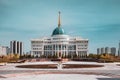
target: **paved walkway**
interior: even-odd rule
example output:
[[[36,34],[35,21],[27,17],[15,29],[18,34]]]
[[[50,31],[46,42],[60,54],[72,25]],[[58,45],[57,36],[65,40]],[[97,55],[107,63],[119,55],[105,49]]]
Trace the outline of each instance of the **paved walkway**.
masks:
[[[94,75],[90,75],[76,74],[45,74],[37,75],[35,74],[31,76],[30,75],[26,76],[20,76],[7,78],[3,78],[0,80],[101,80],[105,79],[106,80],[110,80],[110,78],[105,76],[99,76],[101,75],[98,76]],[[118,80],[120,79],[114,78],[112,79],[117,80]]]
[[[50,75],[55,75],[58,74],[57,76],[54,76],[60,78],[59,80],[73,80],[73,79],[75,80],[80,80],[81,79],[81,80],[90,80],[89,78],[88,79],[85,76],[87,76],[91,78],[92,77],[92,79],[91,80],[107,80],[107,78],[111,78],[112,80],[120,80],[120,66],[118,66],[116,64],[120,64],[120,63],[95,63],[95,62],[67,62],[67,63],[62,63],[62,64],[97,64],[97,65],[104,65],[104,67],[99,67],[99,68],[79,68],[79,69],[74,68],[74,69],[60,69],[59,71],[58,69],[28,69],[28,68],[16,68],[15,66],[17,66],[17,65],[23,65],[24,64],[24,65],[33,64],[34,65],[34,64],[59,64],[55,62],[36,62],[36,63],[8,64],[4,66],[0,66],[0,80],[13,80],[14,77],[14,80],[24,80],[24,78],[29,78],[27,76],[31,77],[30,79],[26,79],[26,80],[33,80],[31,78],[33,78],[33,77],[39,77],[40,78],[42,77],[43,78],[44,76],[43,74],[45,74],[46,76],[48,76],[48,79],[46,79],[44,78],[44,79],[41,79],[41,80],[53,80],[53,79],[51,79],[49,78]],[[67,79],[67,77],[65,79],[64,78],[63,79],[61,78],[62,76],[69,75],[70,76],[71,75],[71,76],[74,76],[77,75],[77,76],[79,77],[78,79],[74,79],[75,78]],[[82,79],[79,76],[83,76],[84,75],[84,79]],[[34,79],[34,80],[38,80],[37,78]],[[92,77],[92,74],[94,77]],[[54,80],[56,80],[55,78]],[[108,79],[108,80],[110,80],[110,79]],[[43,75],[43,76],[40,75]],[[103,79],[102,76],[103,76]],[[80,75],[78,76],[78,75]],[[20,78],[20,77],[22,77]],[[26,75],[26,76],[25,76]],[[40,80],[40,79],[39,80]],[[58,80],[58,79],[57,79]]]

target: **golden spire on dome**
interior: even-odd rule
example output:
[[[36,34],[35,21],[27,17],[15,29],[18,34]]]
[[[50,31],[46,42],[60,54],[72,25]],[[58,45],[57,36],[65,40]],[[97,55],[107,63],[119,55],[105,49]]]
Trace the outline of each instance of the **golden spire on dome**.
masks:
[[[58,14],[59,13],[58,23],[58,27],[62,26],[61,25],[60,16],[61,12],[59,10]]]

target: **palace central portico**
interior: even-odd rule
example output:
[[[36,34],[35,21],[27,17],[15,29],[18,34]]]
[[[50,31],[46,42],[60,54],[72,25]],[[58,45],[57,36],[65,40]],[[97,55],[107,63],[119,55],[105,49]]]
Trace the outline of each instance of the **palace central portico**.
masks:
[[[72,37],[68,35],[66,35],[64,30],[61,26],[60,13],[59,11],[58,26],[59,27],[56,27],[53,31],[51,36],[49,37],[45,37],[36,39],[32,39],[31,42],[31,54],[38,57],[42,57],[44,56],[46,58],[50,58],[50,57],[54,58],[55,57],[60,58],[64,57],[62,58],[66,57],[71,58],[75,57],[80,58],[86,58],[88,51],[88,39],[84,39],[80,37]]]

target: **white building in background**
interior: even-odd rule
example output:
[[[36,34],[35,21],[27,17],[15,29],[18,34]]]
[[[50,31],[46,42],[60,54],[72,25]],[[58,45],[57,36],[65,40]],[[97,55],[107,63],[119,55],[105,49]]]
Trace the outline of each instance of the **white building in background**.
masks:
[[[111,49],[111,54],[114,56],[116,56],[116,49],[117,48],[113,47]]]
[[[60,12],[59,11],[58,27],[56,27],[53,31],[52,35],[49,37],[45,37],[36,39],[32,39],[31,42],[31,54],[35,56],[42,57],[40,56],[45,56],[47,58],[50,56],[57,56],[59,58],[63,57],[68,56],[71,58],[74,58],[72,57],[77,56],[79,58],[86,58],[86,57],[88,53],[88,39],[84,39],[80,37],[72,37],[68,35],[65,34],[64,30],[61,26],[60,16]]]
[[[9,48],[6,46],[0,46],[0,56],[3,55],[7,55],[9,52]]]
[[[23,53],[23,43],[19,41],[13,40],[14,41],[10,41],[10,53],[15,54],[19,54],[21,57]]]
[[[119,43],[118,54],[119,57],[120,55],[120,41]]]
[[[111,52],[111,48],[107,47],[105,47],[105,53],[110,54]]]
[[[101,48],[97,48],[97,55],[101,54]]]
[[[104,47],[106,48],[103,47],[101,48],[97,48],[97,52],[98,56],[100,54],[105,54],[103,53],[108,54],[110,54],[114,56],[116,56],[116,48],[114,47],[109,48],[111,47]]]
[[[105,53],[105,48],[103,48],[105,47],[101,48],[101,54]]]

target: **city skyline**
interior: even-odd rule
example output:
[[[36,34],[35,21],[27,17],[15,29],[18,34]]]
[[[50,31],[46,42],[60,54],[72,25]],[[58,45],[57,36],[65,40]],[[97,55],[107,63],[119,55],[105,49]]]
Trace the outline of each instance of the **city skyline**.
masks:
[[[12,1],[6,0],[0,0],[0,36],[1,36],[0,40],[0,44],[3,45],[9,46],[11,40],[19,40],[23,42],[25,47],[24,51],[29,51],[30,49],[30,40],[34,38],[37,38],[45,36],[51,36],[52,32],[52,31],[56,26],[57,28],[58,23],[57,18],[58,20],[58,11],[61,11],[61,22],[62,28],[64,28],[66,32],[66,34],[73,36],[81,36],[81,37],[89,39],[89,52],[92,53],[96,53],[96,49],[100,47],[106,46],[115,47],[118,49],[118,45],[120,38],[120,15],[119,17],[120,12],[119,7],[120,9],[120,1],[118,0],[99,0],[101,1],[93,0],[69,0],[69,2],[66,0],[60,0],[62,1],[54,0],[50,0],[52,1],[46,0],[34,0],[36,1],[30,0],[19,0],[21,1],[15,0],[10,0]]]

